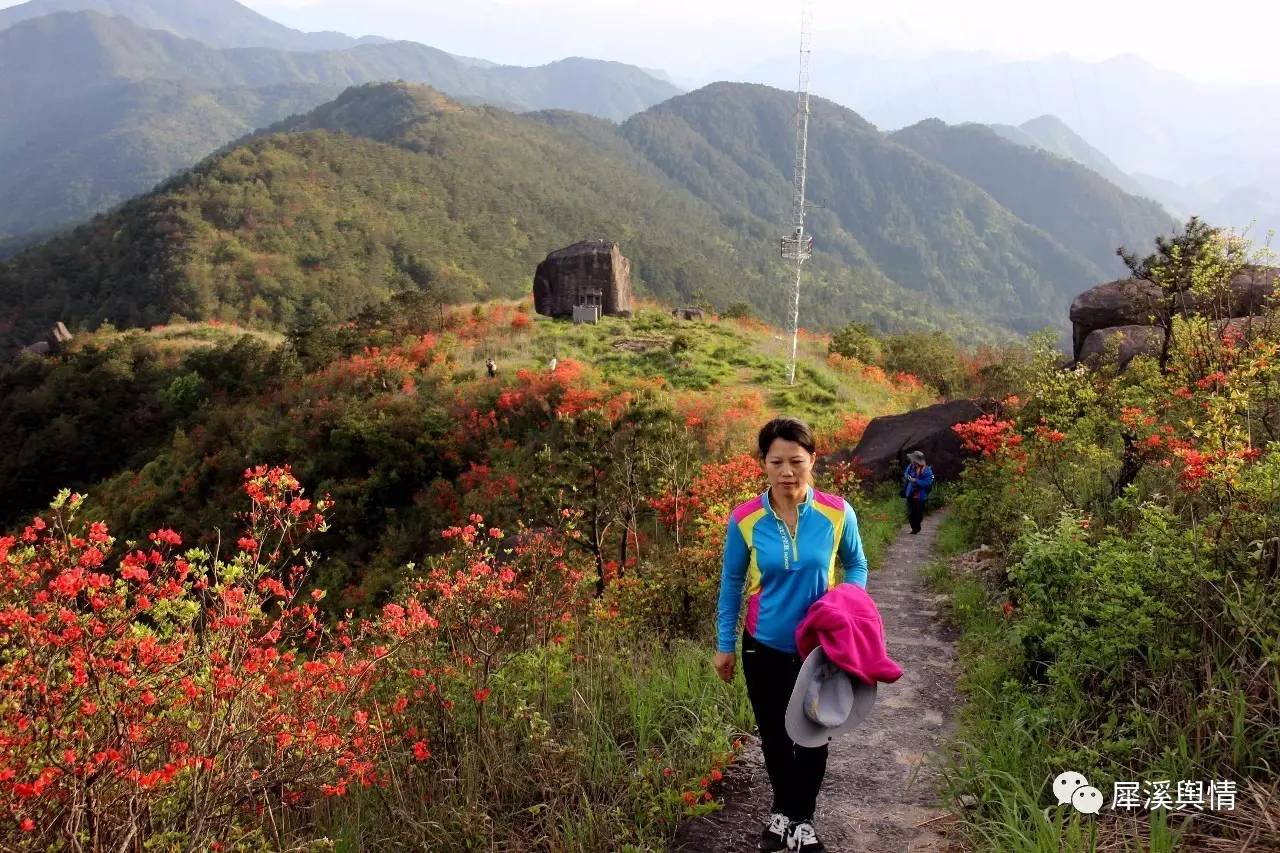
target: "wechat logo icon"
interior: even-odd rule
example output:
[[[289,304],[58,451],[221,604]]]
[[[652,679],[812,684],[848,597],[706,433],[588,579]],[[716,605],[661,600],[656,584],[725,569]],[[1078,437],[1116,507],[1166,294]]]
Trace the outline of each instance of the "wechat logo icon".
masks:
[[[1073,771],[1068,771],[1059,774],[1055,779],[1052,786],[1058,805],[1072,804],[1082,814],[1098,814],[1102,807],[1104,801],[1100,790],[1089,785],[1088,781],[1084,775]]]

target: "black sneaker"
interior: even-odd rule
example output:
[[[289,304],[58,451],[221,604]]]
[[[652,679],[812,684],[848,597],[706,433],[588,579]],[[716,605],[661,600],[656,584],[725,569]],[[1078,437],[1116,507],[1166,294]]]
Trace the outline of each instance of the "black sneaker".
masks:
[[[787,850],[800,853],[826,853],[826,848],[818,837],[811,820],[804,820],[791,824],[787,836]]]
[[[758,845],[758,850],[767,853],[776,853],[787,849],[787,834],[790,824],[789,819],[782,813],[772,813],[769,822],[762,832]]]

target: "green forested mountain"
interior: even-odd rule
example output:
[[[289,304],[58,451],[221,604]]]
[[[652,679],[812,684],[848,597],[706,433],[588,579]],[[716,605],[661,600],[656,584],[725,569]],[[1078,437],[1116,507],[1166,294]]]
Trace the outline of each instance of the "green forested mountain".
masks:
[[[974,310],[1024,331],[1059,322],[1068,300],[1098,278],[1098,269],[1039,229],[1020,220],[969,181],[889,138],[851,111],[823,99],[813,99],[810,130],[809,197],[819,202],[810,226],[818,244],[853,266],[873,268],[939,306]],[[625,122],[622,133],[673,179],[724,210],[746,210],[760,217],[774,217],[790,208],[794,97],[786,92],[757,85],[721,83],[669,100]]]
[[[360,45],[347,50],[292,52],[264,48],[216,49],[165,31],[145,29],[124,18],[81,12],[54,14],[21,22],[0,32],[0,194],[7,202],[0,211],[0,241],[84,218],[136,194],[243,134],[331,99],[351,84],[394,79],[427,82],[459,99],[495,103],[515,109],[564,108],[620,120],[679,91],[630,65],[572,58],[537,68],[482,66],[424,45],[407,42]]]
[[[180,80],[119,80],[95,87],[81,97],[57,99],[17,116],[0,109],[5,120],[0,135],[0,195],[6,202],[0,209],[0,235],[22,236],[33,231],[50,230],[126,200],[160,182],[225,140],[242,136],[285,115],[305,110],[318,99],[335,93],[329,88],[311,85],[211,88]]]
[[[679,92],[675,87],[632,66],[599,60],[569,59],[538,67],[480,66],[432,47],[405,41],[360,45],[344,50],[300,52],[261,48],[214,49],[196,40],[145,28],[125,18],[82,12],[57,14],[35,19],[4,31],[3,69],[18,98],[17,83],[42,84],[45,92],[73,93],[106,79],[185,80],[212,88],[311,84],[340,89],[359,83],[399,79],[427,83],[452,96],[498,101],[524,109],[563,108],[620,119]]]
[[[1075,161],[1011,142],[985,126],[974,124],[951,126],[932,118],[894,133],[893,139],[975,183],[1022,220],[1043,230],[1076,256],[1092,263],[1098,277],[1113,278],[1124,274],[1124,267],[1115,253],[1116,247],[1148,246],[1154,235],[1169,232],[1176,223],[1156,202],[1130,195],[1097,173]]]
[[[1151,197],[1151,193],[1145,189],[1141,182],[1123,171],[1101,151],[1092,145],[1055,115],[1044,115],[1015,126],[999,124],[987,125],[996,133],[1010,141],[1025,147],[1041,149],[1058,156],[1073,160],[1102,176],[1128,193],[1142,197]]]
[[[0,319],[10,325],[11,342],[24,342],[58,319],[75,326],[155,324],[177,316],[241,322],[262,328],[286,328],[302,315],[343,318],[402,289],[421,289],[446,302],[527,293],[534,268],[548,251],[590,235],[617,239],[631,258],[640,289],[670,301],[704,299],[720,307],[746,298],[765,316],[781,322],[789,316],[788,276],[776,257],[780,222],[789,206],[792,106],[789,94],[759,86],[718,84],[653,108],[621,126],[565,110],[517,115],[497,108],[461,104],[432,89],[405,84],[368,84],[234,148],[107,215],[0,265]],[[1067,299],[1101,277],[1096,265],[1067,251],[1060,241],[1014,215],[975,184],[897,143],[848,111],[818,100],[812,130],[811,196],[822,201],[812,219],[819,250],[802,294],[802,312],[824,328],[856,319],[880,328],[942,327],[970,339],[1061,323]],[[1072,212],[1086,220],[1110,221],[1112,197],[1084,195]]]
[[[767,316],[782,319],[787,303],[772,224],[738,207],[723,211],[685,191],[642,157],[608,122],[568,112],[517,115],[496,108],[462,105],[428,88],[401,84],[372,84],[351,89],[330,104],[220,155],[109,214],[11,259],[0,268],[0,314],[19,343],[58,319],[83,328],[107,320],[120,325],[149,325],[179,316],[240,321],[260,327],[287,327],[303,314],[342,318],[401,289],[421,289],[449,301],[527,293],[534,268],[548,251],[593,234],[620,240],[641,288],[672,301],[703,297],[721,306],[748,298]],[[943,325],[971,336],[992,334],[998,321],[951,315],[870,268],[853,269],[828,256],[816,263],[803,308],[833,324],[858,317],[882,325]]]
[[[60,12],[91,11],[128,18],[142,28],[168,31],[177,35],[197,39],[213,47],[269,47],[287,50],[335,50],[385,40],[372,37],[357,39],[335,32],[304,33],[277,23],[232,0],[78,0],[31,0],[0,11],[0,30],[28,20]]]

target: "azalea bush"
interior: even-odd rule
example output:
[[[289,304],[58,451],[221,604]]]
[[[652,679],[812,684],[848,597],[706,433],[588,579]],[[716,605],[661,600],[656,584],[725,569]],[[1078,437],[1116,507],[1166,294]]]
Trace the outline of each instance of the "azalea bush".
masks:
[[[1188,646],[1173,635],[1175,625],[1189,630],[1188,615],[1225,604],[1229,594],[1222,584],[1260,583],[1268,571],[1274,572],[1273,546],[1277,517],[1275,468],[1280,445],[1268,438],[1261,413],[1276,404],[1265,396],[1277,369],[1278,337],[1261,331],[1248,341],[1228,332],[1216,344],[1216,357],[1205,363],[1192,322],[1179,323],[1169,373],[1163,376],[1139,364],[1123,376],[1082,370],[1047,372],[1024,400],[1008,401],[1004,416],[989,415],[954,429],[979,460],[965,475],[966,488],[955,504],[971,531],[1011,553],[1014,600],[1040,601],[1052,622],[1027,628],[1026,634],[1043,642],[1033,660],[1073,658],[1072,645],[1089,647],[1105,661],[1120,648],[1130,648],[1148,672],[1157,656],[1146,649]],[[1082,634],[1049,650],[1057,624],[1094,632],[1088,643]],[[1123,614],[1132,639],[1098,637]],[[1103,666],[1111,678],[1124,677],[1125,667]],[[1187,630],[1191,647],[1200,647],[1200,632]]]
[[[663,493],[648,500],[666,530],[671,534],[670,546],[650,561],[643,563],[627,581],[616,584],[614,599],[626,617],[652,629],[700,635],[713,618],[718,597],[726,523],[733,508],[765,490],[767,482],[756,457],[743,452],[722,462],[708,463],[690,471],[687,482],[667,481]]]
[[[325,530],[331,501],[308,499],[289,469],[260,466],[244,472],[244,527],[225,555],[187,546],[174,530],[155,531],[144,544],[118,543],[104,524],[79,520],[84,498],[65,493],[18,535],[0,539],[0,720],[0,840],[6,849],[112,849],[147,843],[206,850],[245,844],[276,847],[333,832],[360,835],[369,845],[434,843],[462,835],[501,847],[534,830],[544,847],[562,849],[558,813],[608,801],[617,812],[582,849],[608,849],[616,839],[649,840],[664,836],[680,816],[711,802],[710,785],[732,753],[730,741],[746,720],[742,698],[706,678],[703,643],[636,642],[609,617],[617,603],[592,602],[591,560],[573,544],[582,515],[568,510],[556,527],[506,533],[477,515],[441,532],[447,549],[420,569],[411,566],[392,600],[367,617],[326,618],[318,606],[324,591],[308,588],[308,537]],[[658,710],[673,701],[693,704],[704,721],[686,734],[687,717]],[[642,776],[603,770],[605,754],[611,763],[643,761]]]
[[[435,752],[436,764],[447,763],[455,774],[475,752],[476,741],[486,738],[486,704],[504,668],[519,655],[564,643],[589,600],[587,566],[569,553],[565,537],[555,530],[520,535],[509,548],[500,548],[504,531],[483,525],[483,516],[471,515],[466,525],[447,528],[441,535],[454,546],[433,562],[427,574],[406,580],[404,592],[363,626],[364,638],[394,661],[381,685],[390,695],[389,709],[396,720],[413,719],[418,753]]]
[[[184,549],[180,533],[158,530],[144,544],[117,543],[104,524],[80,522],[81,496],[64,493],[17,536],[0,538],[0,805],[6,815],[5,844],[40,850],[55,843],[74,849],[128,848],[132,839],[169,835],[190,848],[266,830],[262,818],[322,792],[377,779],[359,728],[378,669],[375,660],[346,650],[341,629],[333,631],[319,619],[314,594],[302,594],[308,560],[298,555],[307,535],[324,529],[327,501],[308,501],[286,468],[246,471],[245,486],[252,504],[234,555],[225,559],[199,548]]]

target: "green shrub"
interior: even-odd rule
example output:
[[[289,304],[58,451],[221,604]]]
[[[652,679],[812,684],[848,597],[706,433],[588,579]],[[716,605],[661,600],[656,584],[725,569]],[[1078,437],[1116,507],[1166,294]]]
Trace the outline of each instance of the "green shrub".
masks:
[[[884,364],[884,352],[881,343],[866,325],[858,323],[850,323],[835,333],[829,346],[829,352],[856,359],[864,363],[880,366]]]
[[[892,373],[903,373],[910,374],[936,389],[942,396],[951,396],[959,390],[964,376],[964,371],[960,348],[943,332],[910,332],[889,337],[884,344],[884,368]]]

